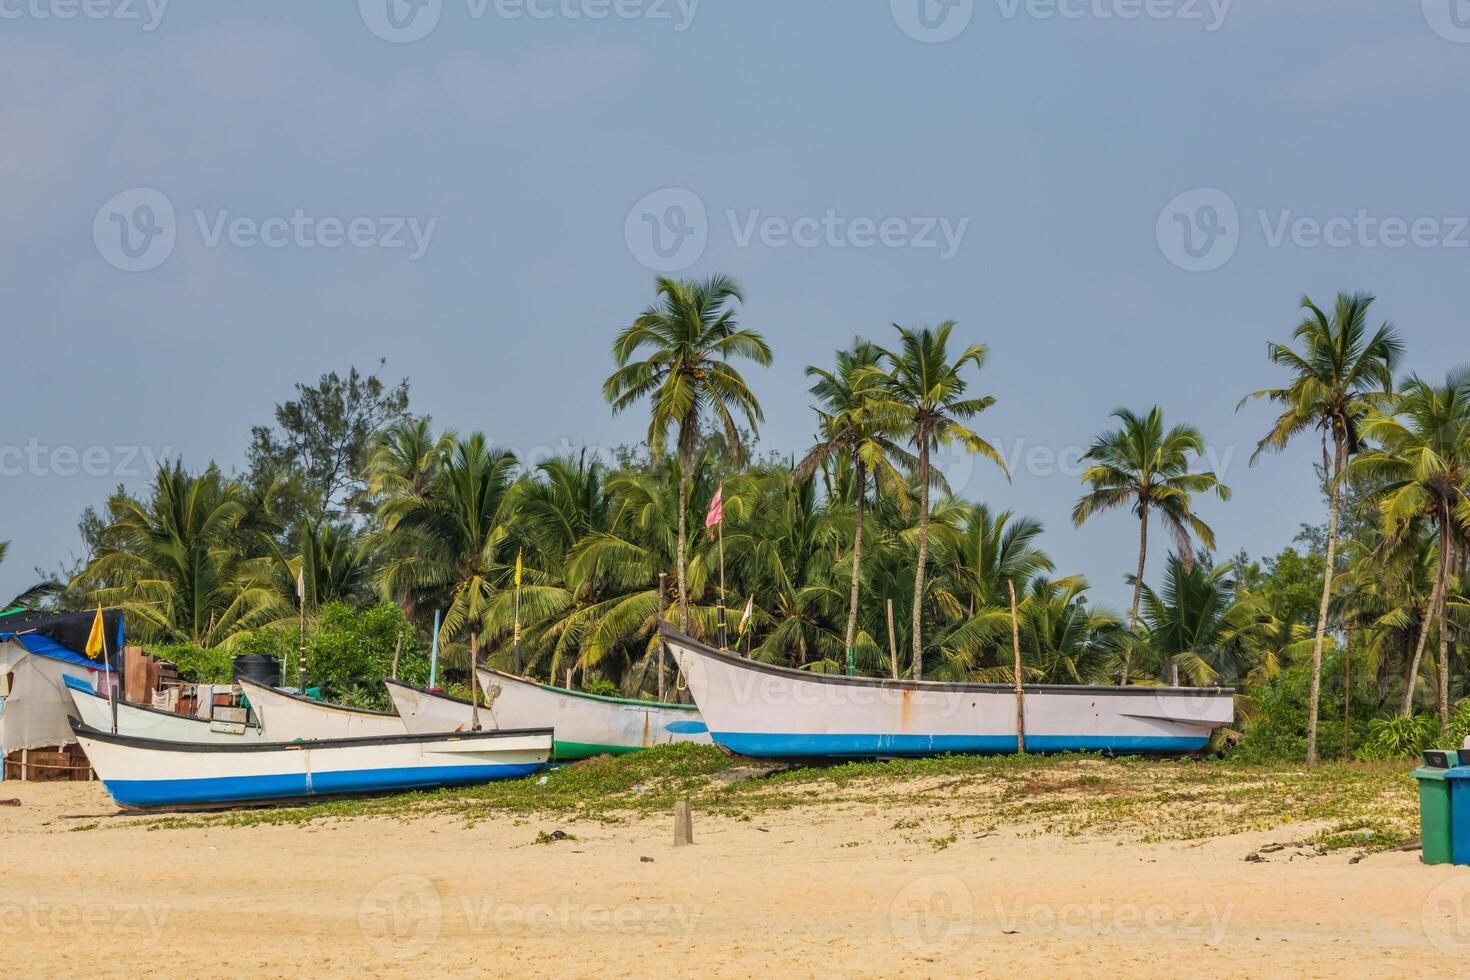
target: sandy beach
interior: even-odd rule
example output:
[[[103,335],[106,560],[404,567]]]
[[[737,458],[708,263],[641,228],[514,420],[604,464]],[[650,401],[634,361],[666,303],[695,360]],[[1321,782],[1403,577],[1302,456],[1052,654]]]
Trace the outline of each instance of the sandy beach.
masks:
[[[696,845],[674,849],[670,819],[637,816],[620,825],[510,816],[478,821],[373,817],[289,825],[149,829],[147,818],[119,816],[99,784],[6,784],[0,796],[22,801],[0,811],[0,928],[11,951],[7,975],[466,975],[599,976],[609,974],[934,976],[1042,971],[1063,975],[1213,976],[1470,975],[1470,870],[1422,867],[1416,852],[1310,855],[1290,828],[1190,842],[1140,844],[1099,834],[1073,838],[1000,832],[935,844],[895,828],[923,824],[932,810],[836,804],[759,814],[749,820],[696,814]],[[574,838],[539,844],[536,836],[560,830]]]

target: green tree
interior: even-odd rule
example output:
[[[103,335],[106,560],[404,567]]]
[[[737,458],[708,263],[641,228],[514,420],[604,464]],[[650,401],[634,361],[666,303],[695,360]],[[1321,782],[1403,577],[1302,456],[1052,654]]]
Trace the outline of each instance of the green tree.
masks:
[[[361,475],[376,436],[381,430],[406,418],[409,402],[409,387],[406,379],[392,386],[373,375],[362,376],[354,366],[344,379],[335,372],[323,374],[316,385],[296,384],[297,397],[275,407],[275,426],[254,426],[247,455],[252,485],[259,491],[272,484],[285,490],[287,526],[294,527],[300,519],[333,520],[352,513],[363,488]]]
[[[267,624],[290,612],[290,607],[277,585],[269,555],[273,537],[280,529],[262,499],[212,467],[197,475],[187,473],[177,462],[171,467],[159,467],[147,502],[125,495],[110,500],[108,520],[100,535],[97,553],[72,584],[89,602],[123,609],[135,631],[153,641],[211,647],[229,644],[236,635]]]
[[[908,455],[890,437],[902,420],[883,410],[884,376],[879,367],[884,353],[876,345],[858,338],[850,349],[837,351],[835,370],[830,371],[809,365],[806,375],[817,379],[810,391],[820,401],[817,410],[820,429],[819,441],[796,467],[796,474],[804,477],[839,455],[849,458],[855,474],[852,486],[856,509],[851,558],[850,594],[845,644],[850,667],[853,661],[858,619],[864,530],[870,473],[879,492],[907,501],[907,488],[899,465],[912,465]]]
[[[765,367],[773,361],[770,349],[760,333],[739,327],[733,303],[745,303],[739,282],[729,276],[715,276],[703,281],[657,280],[658,299],[617,336],[611,351],[618,368],[605,382],[603,391],[615,414],[646,398],[650,401],[649,445],[655,457],[662,454],[671,427],[676,430],[676,454],[680,471],[678,525],[678,598],[681,630],[690,628],[686,560],[689,476],[705,415],[712,414],[738,460],[745,455],[736,416],[742,417],[753,433],[763,416],[758,400],[731,360],[743,357]],[[647,357],[633,359],[646,349]]]
[[[1192,534],[1208,549],[1214,548],[1214,531],[1192,511],[1192,496],[1213,491],[1222,500],[1230,499],[1230,491],[1212,471],[1193,472],[1190,467],[1205,452],[1205,437],[1193,426],[1177,425],[1166,430],[1161,409],[1155,405],[1145,416],[1121,408],[1112,415],[1122,423],[1120,428],[1101,435],[1082,458],[1090,464],[1081,478],[1092,489],[1075,504],[1072,517],[1078,527],[1097,513],[1124,507],[1131,508],[1140,522],[1140,546],[1129,625],[1137,625],[1144,580],[1150,515],[1157,513],[1172,536],[1181,560],[1187,565],[1193,562]],[[1124,659],[1121,683],[1128,684],[1132,657],[1131,646]]]
[[[1438,704],[1441,724],[1449,725],[1449,636],[1445,601],[1457,543],[1463,542],[1470,527],[1470,369],[1452,372],[1442,386],[1412,376],[1388,402],[1386,411],[1376,412],[1362,423],[1363,436],[1380,444],[1381,449],[1365,453],[1352,462],[1352,467],[1383,483],[1377,494],[1385,535],[1393,541],[1412,533],[1418,524],[1427,524],[1435,534],[1437,553],[1435,582],[1409,671],[1401,712],[1406,718],[1413,710],[1414,685],[1432,619],[1438,619],[1440,644]]]
[[[1321,433],[1323,468],[1328,471],[1330,506],[1325,565],[1316,626],[1306,752],[1308,765],[1317,763],[1317,719],[1320,701],[1322,652],[1327,630],[1341,508],[1341,478],[1349,460],[1362,450],[1361,427],[1373,403],[1393,390],[1393,371],[1403,350],[1394,328],[1386,323],[1370,336],[1367,317],[1375,298],[1363,293],[1339,295],[1331,317],[1305,297],[1302,304],[1307,314],[1292,336],[1302,349],[1274,343],[1268,347],[1269,360],[1292,373],[1286,386],[1259,391],[1241,401],[1265,397],[1283,409],[1269,433],[1261,440],[1252,462],[1265,450],[1282,451],[1296,435],[1314,428]]]
[[[422,491],[408,487],[379,501],[377,509],[386,536],[401,536],[407,546],[395,548],[378,573],[379,592],[385,596],[397,596],[405,589],[431,589],[447,596],[440,645],[447,649],[446,641],[468,634],[470,686],[474,692],[480,643],[492,599],[510,582],[516,551],[513,533],[516,511],[516,457],[508,451],[492,449],[483,434],[475,433],[465,439],[449,438],[447,455],[434,465],[435,477]],[[478,731],[478,698],[474,696],[473,723]]]
[[[925,577],[928,549],[930,488],[937,475],[931,472],[931,452],[941,447],[957,444],[967,451],[994,461],[1009,478],[1003,458],[991,444],[963,424],[993,406],[994,397],[964,398],[970,384],[962,374],[967,364],[982,371],[988,351],[984,345],[971,345],[952,358],[948,346],[956,322],[948,320],[936,328],[908,329],[895,324],[900,340],[898,351],[884,351],[890,370],[879,412],[902,420],[901,432],[916,450],[919,507],[911,637],[915,680],[923,678],[923,613],[925,602]]]

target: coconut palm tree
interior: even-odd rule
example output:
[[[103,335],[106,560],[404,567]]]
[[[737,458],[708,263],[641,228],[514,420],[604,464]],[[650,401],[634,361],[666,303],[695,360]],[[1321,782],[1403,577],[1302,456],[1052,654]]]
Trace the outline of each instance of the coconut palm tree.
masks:
[[[1393,373],[1404,348],[1393,325],[1386,323],[1370,334],[1367,317],[1375,298],[1364,293],[1339,294],[1331,317],[1305,296],[1302,302],[1306,315],[1293,334],[1301,349],[1274,343],[1267,348],[1270,361],[1286,368],[1292,375],[1286,386],[1258,391],[1241,401],[1264,397],[1283,409],[1269,432],[1261,441],[1252,458],[1253,465],[1264,450],[1283,451],[1295,436],[1313,428],[1321,433],[1323,466],[1330,490],[1326,564],[1314,642],[1312,683],[1308,709],[1307,764],[1316,764],[1323,647],[1327,630],[1341,509],[1341,479],[1348,461],[1362,450],[1361,426],[1373,404],[1393,390]]]
[[[1152,647],[1161,662],[1170,664],[1171,673],[1176,679],[1181,672],[1197,685],[1217,684],[1244,676],[1252,666],[1250,652],[1258,649],[1253,635],[1265,625],[1257,614],[1257,606],[1238,591],[1233,562],[1212,566],[1206,561],[1186,563],[1181,556],[1171,553],[1167,559],[1162,589],[1158,593],[1144,584],[1142,614]]]
[[[197,475],[188,474],[179,463],[159,467],[147,502],[124,495],[113,499],[97,553],[72,583],[90,603],[120,608],[146,638],[168,643],[185,643],[207,648],[230,645],[232,638],[290,614],[290,606],[275,577],[271,555],[272,538],[280,530],[264,503],[272,491],[257,495],[212,467]]]
[[[901,432],[916,450],[919,503],[916,564],[911,637],[915,679],[922,679],[923,657],[922,621],[925,593],[925,577],[928,548],[930,486],[943,475],[931,472],[931,451],[957,443],[966,451],[994,461],[1010,477],[1002,456],[991,444],[963,424],[994,405],[994,397],[964,398],[970,384],[962,374],[967,364],[981,371],[989,349],[982,345],[968,346],[952,359],[948,345],[956,322],[948,320],[936,328],[907,329],[896,324],[900,339],[899,350],[883,352],[890,369],[878,409],[884,416],[902,419]]]
[[[647,397],[651,405],[648,441],[655,460],[662,455],[670,428],[676,429],[676,452],[680,474],[679,489],[677,572],[680,628],[689,630],[686,555],[689,476],[706,413],[714,416],[739,464],[745,455],[737,415],[754,435],[763,415],[758,401],[731,359],[745,358],[765,367],[773,361],[770,349],[760,333],[739,327],[733,303],[744,303],[744,294],[735,278],[720,275],[701,281],[683,281],[660,277],[657,281],[657,300],[618,335],[611,350],[618,368],[604,383],[603,392],[616,414]],[[648,355],[639,361],[633,358],[645,349]]]
[[[1098,513],[1127,506],[1140,519],[1140,545],[1129,624],[1137,626],[1147,553],[1149,517],[1156,512],[1172,536],[1181,559],[1187,566],[1193,562],[1192,535],[1207,548],[1214,548],[1214,531],[1192,511],[1192,496],[1213,491],[1222,500],[1230,499],[1230,489],[1212,472],[1191,472],[1191,466],[1205,451],[1205,439],[1193,426],[1177,425],[1166,430],[1161,409],[1156,405],[1144,416],[1121,408],[1112,415],[1122,423],[1120,428],[1101,435],[1082,458],[1090,464],[1081,478],[1092,489],[1075,504],[1072,517],[1078,527]],[[1121,683],[1128,684],[1132,657],[1131,646],[1125,654]]]
[[[1440,645],[1438,706],[1442,724],[1449,724],[1448,628],[1445,613],[1445,597],[1457,545],[1463,543],[1470,526],[1470,368],[1453,371],[1441,386],[1415,376],[1408,379],[1383,411],[1370,416],[1362,423],[1362,435],[1383,447],[1359,456],[1350,467],[1384,483],[1377,493],[1385,537],[1394,541],[1412,533],[1421,522],[1434,529],[1437,557],[1435,581],[1428,611],[1423,620],[1408,674],[1410,680],[1400,710],[1406,718],[1412,711],[1414,686],[1432,618],[1438,620]]]
[[[818,398],[819,440],[794,470],[798,477],[810,475],[815,468],[840,455],[848,457],[854,470],[853,490],[856,507],[853,536],[849,605],[845,641],[849,671],[853,665],[858,616],[865,515],[870,473],[879,493],[907,502],[907,488],[899,465],[913,466],[912,459],[889,437],[901,420],[882,410],[885,375],[878,369],[884,353],[875,345],[858,337],[850,349],[837,351],[835,371],[808,366],[806,376],[818,379],[810,390]]]
[[[441,631],[441,642],[468,633],[470,679],[474,729],[479,730],[476,667],[490,603],[510,581],[518,543],[513,535],[516,507],[516,457],[509,451],[493,449],[482,434],[454,441],[451,450],[434,464],[435,478],[421,490],[408,485],[380,499],[375,507],[386,536],[401,536],[413,549],[395,548],[377,575],[381,593],[395,596],[402,588],[435,590],[448,595]]]

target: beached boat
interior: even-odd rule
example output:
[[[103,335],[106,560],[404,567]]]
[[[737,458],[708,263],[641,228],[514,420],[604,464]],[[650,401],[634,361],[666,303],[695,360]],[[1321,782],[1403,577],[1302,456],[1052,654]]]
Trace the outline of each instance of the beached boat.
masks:
[[[676,742],[711,742],[697,707],[606,697],[561,689],[496,671],[482,670],[478,673],[486,706],[480,709],[480,724],[487,729],[517,728],[532,724],[553,726],[556,738],[554,758],[565,761],[605,754],[619,754]],[[469,731],[472,723],[470,702],[388,681],[388,685],[399,714],[408,729],[416,732]]]
[[[258,726],[202,719],[123,701],[117,703],[116,727],[118,734],[134,737],[180,742],[235,744],[264,741],[262,729]],[[93,729],[110,732],[113,727],[112,707],[109,701],[84,680],[66,676],[65,681],[80,720]]]
[[[407,734],[402,721],[395,713],[364,710],[323,702],[304,696],[264,686],[243,678],[239,682],[269,741],[284,741],[381,737]]]
[[[126,809],[207,808],[299,801],[341,796],[409,791],[473,785],[531,774],[545,767],[550,757],[552,734],[549,729],[462,734],[408,735],[301,742],[262,742],[232,746],[141,739],[99,731],[73,721],[73,729],[97,775],[117,803]]]
[[[737,754],[760,757],[876,757],[1015,752],[1017,748],[1017,699],[1013,686],[912,681],[816,674],[753,661],[714,649],[675,630],[664,629],[665,638],[716,743]],[[1024,693],[1025,748],[1033,752],[1093,751],[1117,754],[1186,753],[1205,748],[1214,730],[1233,723],[1233,690],[1144,687],[1025,686]]]

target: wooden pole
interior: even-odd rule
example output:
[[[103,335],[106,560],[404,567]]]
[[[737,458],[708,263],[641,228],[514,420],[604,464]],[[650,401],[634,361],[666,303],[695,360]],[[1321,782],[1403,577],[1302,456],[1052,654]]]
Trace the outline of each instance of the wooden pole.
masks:
[[[395,649],[392,664],[392,679],[397,680],[399,672],[400,657],[402,641],[401,635],[395,640]]]
[[[1025,731],[1025,712],[1024,689],[1022,677],[1022,661],[1019,640],[1019,623],[1016,596],[1013,579],[1007,583],[1009,587],[1011,616],[1013,631],[1014,673],[1016,700],[1016,716],[1017,754],[1026,754]]]
[[[667,600],[666,594],[667,572],[659,572],[658,595],[658,672],[657,676],[658,688],[658,699],[660,703],[667,703],[666,692],[666,646],[663,636],[662,628],[666,618]]]
[[[720,576],[720,603],[718,613],[718,627],[720,650],[727,651],[727,630],[725,560],[723,541],[723,513],[718,525],[718,541]]]
[[[896,638],[893,614],[893,600],[889,597],[886,601],[887,623],[891,662],[891,671],[894,681],[900,678],[899,662],[896,644]]]
[[[521,603],[521,558],[518,553],[515,581],[514,604],[513,661],[514,671],[518,676],[522,670],[522,634],[520,613]]]
[[[1344,727],[1342,744],[1343,750],[1343,762],[1348,761],[1349,757],[1351,700],[1351,663],[1352,631],[1350,627],[1345,631],[1345,670],[1344,693]]]
[[[479,700],[477,670],[478,636],[477,630],[472,626],[470,633],[470,697],[472,708],[472,731],[481,731],[481,723],[479,713]]]
[[[299,646],[298,669],[299,690],[303,697],[306,693],[306,661],[305,618],[305,599],[304,594],[299,597]]]
[[[441,628],[441,611],[436,610],[435,614],[433,634],[431,640],[431,656],[429,686],[431,690],[437,687],[437,672],[440,628]]]
[[[692,845],[693,841],[692,816],[692,806],[690,800],[684,799],[677,802],[675,809],[674,846],[679,847]]]
[[[566,679],[565,686],[567,690],[572,690],[572,685],[574,668],[568,668],[566,672]]]

